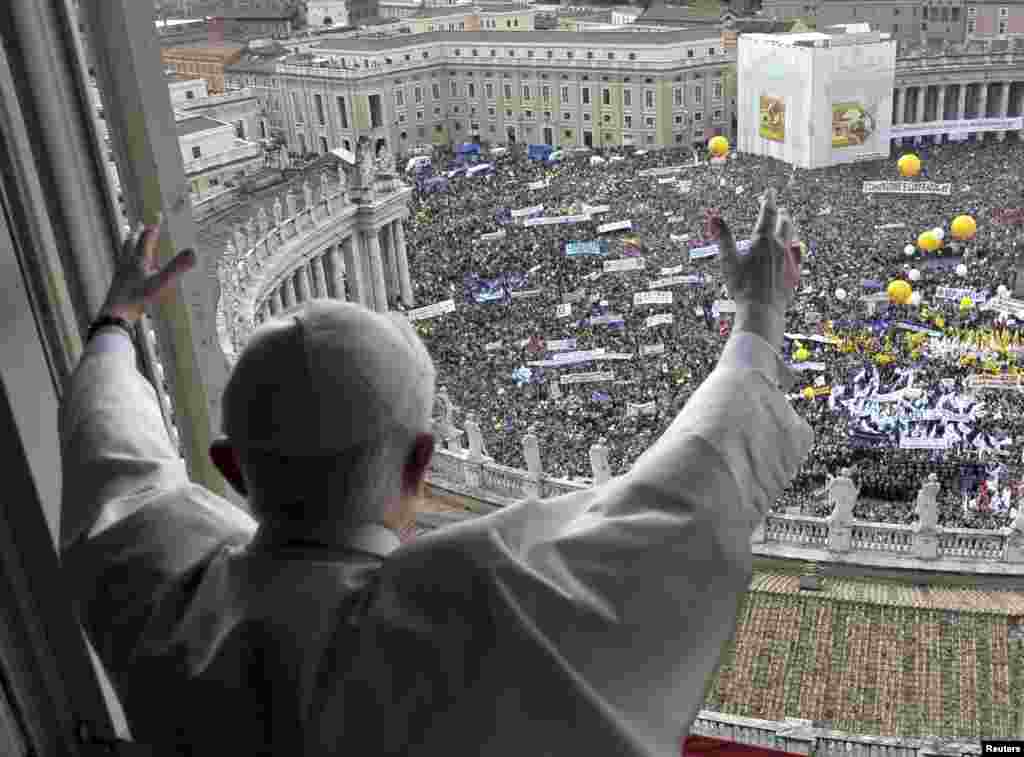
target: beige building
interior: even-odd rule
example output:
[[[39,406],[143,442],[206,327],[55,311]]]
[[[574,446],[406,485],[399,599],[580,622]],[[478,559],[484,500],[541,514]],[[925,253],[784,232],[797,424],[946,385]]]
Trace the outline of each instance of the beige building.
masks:
[[[318,47],[318,66],[312,67],[310,59],[286,58],[273,63],[241,62],[230,68],[229,79],[254,89],[269,105],[266,114],[271,130],[281,134],[295,152],[325,152],[338,146],[351,150],[360,136],[367,136],[399,153],[419,143],[444,144],[478,138],[496,144],[518,142],[600,147],[631,145],[655,147],[701,143],[714,134],[731,134],[733,105],[724,92],[725,72],[733,59],[723,49],[718,32],[674,30],[654,33],[606,32],[580,34],[554,31],[506,32],[440,32],[383,39],[362,38],[330,41]]]
[[[161,55],[164,66],[173,69],[177,74],[206,80],[210,93],[220,93],[224,91],[224,67],[240,60],[243,49],[242,45],[225,43],[216,43],[183,47],[173,47],[162,49]]]

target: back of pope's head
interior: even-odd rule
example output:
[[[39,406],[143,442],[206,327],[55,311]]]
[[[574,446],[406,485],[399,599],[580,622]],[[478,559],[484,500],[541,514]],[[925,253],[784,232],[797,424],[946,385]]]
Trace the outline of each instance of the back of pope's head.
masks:
[[[223,431],[239,454],[253,506],[261,512],[287,501],[302,502],[303,512],[290,515],[304,519],[328,500],[347,509],[358,519],[374,519],[373,511],[398,496],[403,465],[418,435],[430,433],[436,374],[432,359],[407,319],[398,315],[377,313],[355,304],[329,300],[314,300],[295,315],[269,322],[254,332],[235,366],[223,396]]]

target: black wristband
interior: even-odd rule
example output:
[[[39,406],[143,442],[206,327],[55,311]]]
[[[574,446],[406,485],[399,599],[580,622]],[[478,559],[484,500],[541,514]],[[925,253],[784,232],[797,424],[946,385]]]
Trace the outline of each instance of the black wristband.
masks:
[[[124,319],[108,315],[103,315],[96,319],[89,328],[86,342],[90,341],[100,329],[110,326],[114,326],[123,330],[130,338],[134,338],[134,327],[130,322]]]

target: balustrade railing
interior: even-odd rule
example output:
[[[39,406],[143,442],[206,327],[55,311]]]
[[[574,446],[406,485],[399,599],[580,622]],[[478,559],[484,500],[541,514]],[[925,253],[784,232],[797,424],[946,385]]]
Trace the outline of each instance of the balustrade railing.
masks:
[[[879,560],[912,561],[917,568],[947,571],[971,572],[976,569],[987,571],[983,564],[999,564],[1004,572],[1024,576],[1024,538],[1020,519],[1011,527],[996,531],[948,530],[936,525],[929,526],[853,521],[852,516],[823,518],[799,514],[769,513],[753,538],[754,553],[763,556],[792,556],[806,549],[807,559],[820,560],[823,552],[839,555],[846,554],[845,561],[862,559],[868,564],[878,564]],[[456,445],[435,452],[428,480],[432,485],[499,507],[511,500],[529,496],[552,497],[590,488],[590,481],[570,481],[501,465],[486,457],[472,459],[468,451]],[[844,511],[852,514],[852,503]],[[925,524],[932,519],[921,517]]]

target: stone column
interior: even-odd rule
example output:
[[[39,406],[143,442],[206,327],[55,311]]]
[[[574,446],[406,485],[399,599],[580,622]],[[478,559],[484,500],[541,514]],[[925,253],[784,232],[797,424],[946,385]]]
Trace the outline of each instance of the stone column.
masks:
[[[281,289],[279,286],[273,293],[270,299],[272,313],[276,316],[284,310],[284,306],[282,300],[282,294]]]
[[[316,297],[325,298],[329,296],[324,265],[324,259],[326,252],[312,259],[311,263],[316,291]]]
[[[293,275],[285,276],[282,287],[283,291],[283,299],[285,310],[290,309],[297,304],[297,300]]]
[[[935,118],[936,122],[945,120],[945,113],[946,85],[939,85],[937,88],[936,113]],[[945,140],[945,134],[940,134],[935,137],[935,143],[940,144]]]
[[[397,291],[397,287],[396,272],[393,259],[392,250],[392,243],[389,231],[388,224],[380,226],[379,235],[389,306],[392,298]]]
[[[997,117],[1004,118],[1008,117],[1011,82],[1003,82],[1001,85],[1000,95]],[[1006,131],[1000,131],[996,133],[997,141],[1004,141],[1006,136]]]
[[[955,116],[956,120],[962,120],[965,118],[966,100],[968,84],[960,83],[958,86],[958,95],[957,108]]]
[[[592,445],[589,451],[594,484],[599,486],[607,483],[610,479],[610,467],[608,457],[609,452],[605,438],[601,437],[596,444]]]
[[[388,312],[388,296],[384,266],[378,230],[372,229],[366,233],[367,250],[370,266],[372,288],[372,297],[373,309],[379,312]]]
[[[915,104],[915,123],[921,123],[925,121],[925,107],[927,98],[928,86],[919,86],[917,89],[917,94]]]
[[[989,86],[987,82],[983,82],[979,84],[977,111],[976,118],[980,119],[986,117],[988,105],[988,90]],[[983,142],[986,136],[984,132],[978,132],[976,136],[979,142]]]
[[[296,275],[298,287],[298,294],[301,302],[306,304],[311,298],[311,292],[308,266],[304,264],[297,269]]]
[[[402,302],[407,307],[413,307],[415,303],[411,282],[403,222],[399,220],[392,223],[396,242],[396,256]]]
[[[904,108],[905,107],[904,96],[905,89],[900,87],[896,87],[893,93],[893,112],[892,125],[898,125],[904,122]]]
[[[346,283],[348,287],[348,298],[366,307],[370,307],[371,300],[368,294],[364,270],[360,259],[361,249],[357,233],[343,240],[341,244],[343,260],[347,279]]]
[[[347,297],[346,293],[345,268],[338,245],[334,245],[328,249],[328,265],[330,276],[330,284],[331,296],[342,301],[346,301]]]

